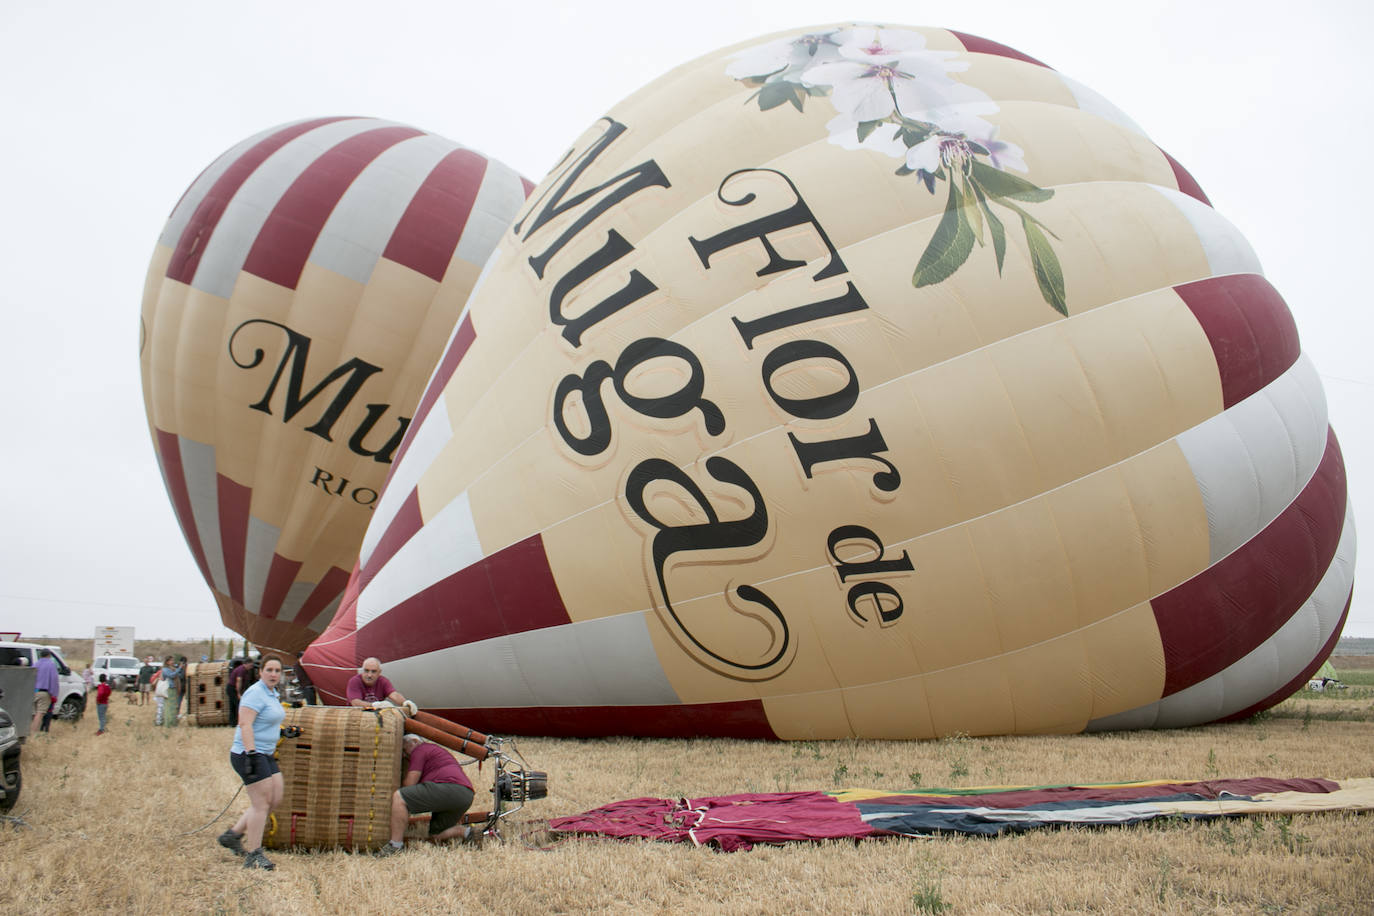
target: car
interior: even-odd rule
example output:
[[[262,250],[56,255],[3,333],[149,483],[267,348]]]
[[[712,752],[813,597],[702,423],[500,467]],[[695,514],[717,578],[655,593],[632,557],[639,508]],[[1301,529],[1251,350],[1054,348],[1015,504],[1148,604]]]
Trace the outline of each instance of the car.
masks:
[[[144,663],[139,659],[129,656],[104,655],[92,660],[93,681],[98,683],[101,674],[107,675],[107,681],[113,690],[136,690],[139,672]]]
[[[37,664],[40,650],[48,648],[56,664],[59,676],[59,695],[55,700],[57,707],[53,714],[55,718],[71,721],[79,720],[86,706],[86,686],[80,675],[73,672],[63,659],[59,650],[53,647],[24,642],[0,642],[0,665],[26,665],[31,667]]]
[[[0,706],[0,813],[7,813],[13,809],[18,800],[22,786],[22,779],[20,763],[21,743],[15,721],[4,708]],[[0,690],[0,702],[4,701],[3,690]]]

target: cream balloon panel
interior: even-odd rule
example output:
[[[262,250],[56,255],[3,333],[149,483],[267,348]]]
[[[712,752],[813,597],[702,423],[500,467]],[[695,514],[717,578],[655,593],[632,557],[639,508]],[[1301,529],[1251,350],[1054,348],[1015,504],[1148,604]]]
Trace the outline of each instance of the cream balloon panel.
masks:
[[[1064,461],[1049,462],[1058,477],[1018,487],[1023,495],[1162,441],[1220,409],[1214,357],[1190,314],[1170,290],[1114,307],[1124,325],[1086,319],[1050,336],[1080,340],[1060,353],[1044,346],[1035,335],[1009,339],[964,357],[948,357],[952,345],[894,327],[929,297],[907,286],[903,302],[900,287],[883,290],[891,295],[863,296],[871,305],[856,317],[773,334],[774,341],[807,337],[831,344],[855,366],[866,392],[844,425],[851,436],[864,430],[864,399],[935,362],[912,399],[935,422],[946,409],[961,413],[964,400],[935,393],[971,385],[998,401],[1040,401],[1038,420],[1065,392],[1037,396],[1048,362],[1076,375],[1078,408],[1066,413],[1059,425],[1029,426],[1010,415],[1003,427],[1013,449],[1023,449],[1020,438],[1028,428]],[[418,489],[426,516],[469,487],[484,545],[492,551],[608,499],[619,489],[617,449],[654,454],[684,464],[736,441],[779,431],[785,421],[835,435],[842,424],[795,421],[764,395],[759,352],[746,350],[729,319],[757,320],[804,301],[801,291],[818,298],[843,294],[843,287],[831,283],[818,293],[805,275],[779,281],[739,301],[741,306],[697,321],[673,339],[701,358],[709,398],[719,391],[732,419],[721,442],[702,434],[699,414],[661,424],[612,405],[616,426],[609,452],[594,457],[595,468],[576,464],[534,504],[522,497],[526,478],[557,434],[547,426],[551,407],[536,392],[553,390],[567,369],[547,332],[511,368],[509,379],[520,379],[532,395],[502,401],[491,394],[463,419],[452,405],[468,391],[496,392],[508,389],[477,383],[461,364],[443,398],[455,432],[443,460],[434,462]],[[968,289],[952,280],[941,296],[951,311],[950,325],[982,319],[983,329],[955,335],[968,343],[1019,333],[1015,310],[1007,308],[1007,330],[966,304],[991,299],[997,275],[987,277],[968,270]],[[967,417],[951,431],[947,448],[978,447],[999,467],[1003,466],[995,425]],[[780,382],[779,393],[786,397],[816,395],[835,382],[833,372],[792,373],[792,391]],[[904,249],[897,236],[888,235],[867,244],[865,266],[892,262]],[[1119,440],[1111,450],[1078,447],[1065,454],[1062,441],[1103,441],[1109,432]],[[614,335],[615,341],[652,335],[657,328],[639,325]],[[1094,423],[1105,409],[1110,430],[1089,430],[1064,423]],[[1200,245],[1186,275],[1191,279],[1206,268]],[[901,436],[904,425],[888,417],[883,435]],[[1170,231],[1191,233],[1191,227],[1176,214]],[[1144,410],[1146,390],[1167,402]],[[1166,200],[1143,188],[1144,198],[1173,209]],[[1121,360],[1134,348],[1133,370],[1122,368]],[[892,408],[899,417],[911,404],[903,399]],[[566,412],[575,420],[580,405],[573,403]],[[513,500],[526,511],[506,512]],[[993,351],[1005,354],[989,363]]]
[[[980,272],[973,265],[937,291],[901,289],[901,284],[878,272],[877,294],[865,294],[870,305],[861,322],[841,325],[837,333],[823,326],[811,332],[821,340],[862,327],[873,340],[860,348],[865,386],[880,385],[906,369],[948,358],[985,340],[996,340],[1023,330],[1027,308],[1018,309],[1014,294],[1009,304],[988,293],[1018,286],[1012,282],[999,283],[991,264]],[[452,458],[436,463],[446,478],[444,486],[420,491],[425,505],[442,505],[448,496],[466,489],[477,475],[517,449],[539,447],[530,437],[548,422],[548,408],[533,397],[502,402],[495,395],[504,383],[553,389],[566,343],[546,329],[511,360],[482,334],[482,344],[457,369],[444,397],[455,432]],[[1117,232],[1118,242],[1103,232],[1082,261],[1067,257],[1077,276],[1130,275],[1124,270],[1101,271],[1113,254],[1157,250],[1157,240],[1165,234],[1192,236],[1192,227],[1167,200],[1145,189],[1135,190],[1144,208],[1155,206],[1168,229],[1139,225],[1134,233]],[[745,319],[772,314],[796,303],[844,294],[842,283],[813,284],[806,275],[797,274],[744,297],[731,312]],[[722,355],[697,347],[704,359],[716,358],[709,377],[716,378],[739,371],[737,357],[748,356],[728,322],[729,312],[692,324],[685,333],[698,339],[728,332],[735,346]],[[1182,265],[1177,254],[1159,260],[1132,292],[1206,275],[1207,265],[1200,244]],[[617,343],[670,330],[660,326],[679,311],[656,299],[657,307],[645,305],[607,340],[611,351]],[[863,267],[889,262],[903,252],[904,241],[890,233],[856,247],[856,261]],[[731,435],[752,435],[772,424],[767,417],[761,424],[745,414],[733,423]],[[489,283],[494,294],[485,301],[506,302],[516,293],[503,286],[500,274]],[[993,308],[974,310],[967,303],[993,301]],[[895,353],[900,348],[908,366],[902,367]],[[482,376],[504,365],[495,379]],[[731,391],[731,385],[715,384],[713,389]],[[914,237],[925,226],[908,229]],[[1123,202],[1113,195],[1108,206]],[[1123,257],[1129,265],[1139,258]]]

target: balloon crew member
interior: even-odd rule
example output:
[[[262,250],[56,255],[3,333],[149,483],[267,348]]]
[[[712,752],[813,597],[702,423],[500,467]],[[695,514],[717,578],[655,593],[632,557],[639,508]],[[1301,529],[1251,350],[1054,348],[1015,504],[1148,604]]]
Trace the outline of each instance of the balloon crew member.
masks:
[[[251,661],[246,658],[230,671],[226,692],[229,703],[229,724],[235,727],[238,723],[238,711],[240,699],[252,682],[252,670]]]
[[[430,841],[439,842],[461,837],[464,842],[478,842],[481,835],[473,827],[460,823],[475,797],[473,787],[458,761],[444,748],[413,734],[406,734],[403,740],[403,771],[402,787],[392,794],[391,841],[373,854],[379,857],[394,855],[404,849],[404,833],[411,815],[432,812],[429,828]]]
[[[389,706],[401,707],[407,716],[414,715],[418,707],[412,702],[407,700],[382,673],[381,661],[373,656],[365,659],[358,673],[349,680],[346,689],[346,696],[351,706],[363,708],[379,708]]]
[[[280,735],[285,712],[277,691],[283,672],[282,660],[274,655],[262,659],[260,680],[246,690],[240,700],[239,719],[230,753],[230,764],[243,781],[249,796],[249,807],[234,826],[218,836],[218,843],[244,858],[244,868],[274,869],[275,865],[266,857],[261,846],[262,836],[269,812],[284,796],[284,781],[273,754]]]

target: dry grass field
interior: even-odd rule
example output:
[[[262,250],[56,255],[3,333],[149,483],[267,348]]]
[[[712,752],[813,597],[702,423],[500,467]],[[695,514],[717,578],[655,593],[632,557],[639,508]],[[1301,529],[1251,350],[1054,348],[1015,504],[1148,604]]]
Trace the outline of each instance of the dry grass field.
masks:
[[[1168,913],[1374,913],[1374,814],[1319,814],[1056,831],[998,838],[892,839],[764,847],[733,854],[686,846],[574,838],[547,845],[546,819],[637,796],[674,797],[860,786],[887,789],[1255,776],[1374,776],[1374,670],[1340,670],[1352,689],[1320,695],[1303,692],[1265,716],[1243,723],[1178,731],[1030,738],[955,738],[930,742],[852,741],[786,744],[715,740],[520,740],[518,746],[533,767],[549,772],[550,795],[512,816],[505,844],[489,843],[480,849],[420,847],[386,860],[341,853],[274,853],[276,872],[248,872],[213,839],[245,806],[241,794],[223,818],[199,831],[229,802],[238,785],[225,760],[232,733],[226,728],[154,728],[151,708],[111,704],[109,734],[97,737],[93,712],[74,727],[59,723],[24,748],[23,826],[0,826],[0,913],[454,913],[474,910],[525,913]],[[480,808],[491,777],[489,768],[473,774]]]

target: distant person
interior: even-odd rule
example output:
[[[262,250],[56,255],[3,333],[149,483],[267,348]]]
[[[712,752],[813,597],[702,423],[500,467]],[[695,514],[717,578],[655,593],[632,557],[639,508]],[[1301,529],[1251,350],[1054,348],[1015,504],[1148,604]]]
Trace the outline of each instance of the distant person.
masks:
[[[95,735],[103,735],[106,731],[109,698],[113,690],[107,680],[107,675],[102,673],[99,677],[99,681],[96,691],[96,708],[98,720],[98,730]]]
[[[88,664],[82,672],[82,678],[88,693],[93,688],[94,684],[94,673],[92,667]]]
[[[267,656],[262,660],[261,679],[246,691],[240,701],[239,721],[230,753],[231,766],[241,778],[249,796],[249,807],[235,824],[218,837],[218,844],[244,857],[244,867],[270,870],[276,867],[265,855],[260,843],[269,812],[284,796],[284,781],[273,755],[286,712],[276,691],[283,674],[282,660],[275,656]]]
[[[42,647],[39,651],[39,657],[34,667],[36,672],[34,703],[34,714],[31,727],[31,734],[48,731],[49,714],[57,698],[59,690],[58,672],[50,650]]]
[[[140,668],[137,681],[139,694],[139,706],[147,705],[148,699],[152,694],[153,689],[152,682],[154,676],[158,669],[153,663],[153,657],[149,656],[144,659],[144,663]]]
[[[349,680],[346,689],[346,696],[351,706],[363,708],[380,707],[389,703],[402,708],[407,715],[413,715],[416,710],[415,705],[407,700],[382,673],[381,662],[375,656],[365,659],[358,673]]]
[[[154,698],[156,706],[155,726],[163,726],[168,687],[168,680],[161,677],[161,670],[157,669],[152,677]]]
[[[431,841],[439,842],[460,837],[466,842],[479,842],[481,834],[461,822],[475,796],[472,784],[459,763],[446,749],[412,734],[406,734],[403,739],[403,771],[402,787],[393,793],[390,843],[373,853],[378,857],[392,856],[404,849],[404,834],[410,816],[432,811],[428,834]]]
[[[189,715],[191,711],[189,684],[189,669],[187,656],[181,655],[179,658],[179,681],[178,686],[180,693],[178,708],[183,701],[186,708],[186,714]]]
[[[252,665],[246,658],[231,670],[226,687],[226,693],[229,704],[229,724],[235,727],[238,723],[238,711],[240,698],[252,683]]]
[[[180,687],[181,679],[184,675],[184,668],[177,665],[173,656],[169,655],[165,658],[163,666],[160,670],[160,677],[166,685],[166,700],[163,707],[162,718],[162,724],[168,727],[175,727],[178,719],[178,708],[180,704]]]

